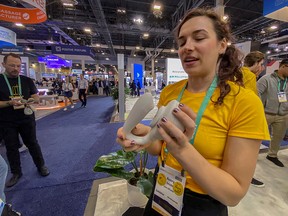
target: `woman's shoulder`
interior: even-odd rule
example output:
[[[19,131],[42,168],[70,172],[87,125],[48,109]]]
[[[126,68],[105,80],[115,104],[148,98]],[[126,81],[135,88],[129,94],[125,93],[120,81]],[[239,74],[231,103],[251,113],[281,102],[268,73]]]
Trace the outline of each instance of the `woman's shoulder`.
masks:
[[[253,91],[251,89],[245,88],[233,82],[229,82],[229,83],[231,90],[229,94],[230,96],[234,97],[236,101],[241,101],[245,103],[253,102],[259,101],[260,103],[260,99],[258,95]]]
[[[178,82],[165,86],[163,90],[161,91],[160,98],[158,105],[158,107],[165,105],[170,101],[177,98],[183,88],[186,84],[187,83],[187,79],[185,79]]]
[[[175,91],[175,89],[177,89],[181,88],[181,89],[186,85],[187,81],[187,79],[183,79],[185,80],[182,80],[172,84],[170,84],[166,86],[165,87],[162,91],[166,92]]]

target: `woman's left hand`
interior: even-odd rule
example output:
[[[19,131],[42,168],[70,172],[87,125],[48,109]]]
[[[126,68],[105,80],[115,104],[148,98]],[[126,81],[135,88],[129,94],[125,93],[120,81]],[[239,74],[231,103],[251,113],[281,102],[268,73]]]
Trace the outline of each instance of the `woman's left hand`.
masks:
[[[161,135],[166,143],[168,151],[172,154],[176,154],[183,150],[187,147],[191,145],[189,141],[192,137],[195,127],[195,125],[196,113],[188,107],[182,104],[181,103],[178,107],[173,110],[173,113],[183,125],[184,127],[184,131],[182,131],[178,128],[170,121],[164,117],[158,123],[158,130]]]

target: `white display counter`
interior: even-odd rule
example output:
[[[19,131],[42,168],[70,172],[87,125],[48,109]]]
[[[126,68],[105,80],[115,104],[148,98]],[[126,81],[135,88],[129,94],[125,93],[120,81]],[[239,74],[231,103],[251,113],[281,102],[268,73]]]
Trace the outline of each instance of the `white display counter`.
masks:
[[[40,98],[39,105],[42,106],[48,106],[46,107],[57,106],[58,104],[58,95],[54,94],[52,95],[39,95],[39,100]]]
[[[53,87],[38,87],[37,90],[38,90],[39,98],[40,99],[39,103],[36,107],[36,109],[49,109],[58,108],[60,107],[58,103],[58,96],[59,95],[55,94],[48,95],[47,92],[52,92]]]

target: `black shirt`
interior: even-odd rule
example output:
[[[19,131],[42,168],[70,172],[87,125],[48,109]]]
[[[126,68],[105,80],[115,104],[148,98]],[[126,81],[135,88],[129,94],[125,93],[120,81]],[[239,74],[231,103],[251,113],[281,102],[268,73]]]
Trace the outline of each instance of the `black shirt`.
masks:
[[[30,115],[25,115],[24,113],[24,109],[18,109],[14,110],[13,106],[8,106],[10,107],[0,108],[0,127],[3,126],[11,126],[22,121],[29,120],[35,120],[35,116],[34,114]],[[20,75],[21,87],[22,91],[22,95],[24,99],[27,99],[31,97],[31,95],[36,94],[38,91],[35,85],[34,84],[33,80],[28,77]],[[10,92],[7,84],[4,78],[3,74],[0,74],[0,101],[6,101],[10,100]],[[12,89],[19,89],[18,86],[18,78],[9,78],[7,77],[8,80]],[[18,95],[13,95],[16,96]]]

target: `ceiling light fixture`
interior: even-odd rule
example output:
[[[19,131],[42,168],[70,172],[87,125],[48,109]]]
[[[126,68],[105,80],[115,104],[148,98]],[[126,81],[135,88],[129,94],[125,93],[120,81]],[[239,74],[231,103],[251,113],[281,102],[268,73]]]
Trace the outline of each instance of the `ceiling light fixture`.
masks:
[[[63,6],[69,7],[73,7],[75,5],[71,3],[63,3]]]
[[[274,30],[278,28],[276,25],[272,25],[271,27],[270,25],[270,29]]]
[[[21,23],[15,23],[16,26],[20,27],[24,27],[25,26]]]
[[[153,14],[156,18],[160,18],[161,20],[162,16],[162,12],[161,7],[162,7],[158,2],[157,4],[154,0],[153,9]]]
[[[224,21],[228,21],[229,17],[228,15],[223,15],[222,20]]]
[[[144,21],[140,18],[134,18],[133,21],[138,24],[142,24],[143,22]]]
[[[124,8],[118,8],[117,11],[118,14],[126,14],[126,9]]]
[[[161,5],[155,4],[154,3],[153,9],[156,10],[161,10]]]
[[[144,33],[143,36],[143,38],[148,38],[149,37],[149,33]]]
[[[76,0],[61,0],[61,1],[63,5],[63,6],[68,7],[72,7],[78,4],[78,1]]]
[[[91,29],[89,28],[84,28],[84,31],[90,33],[91,31]]]

